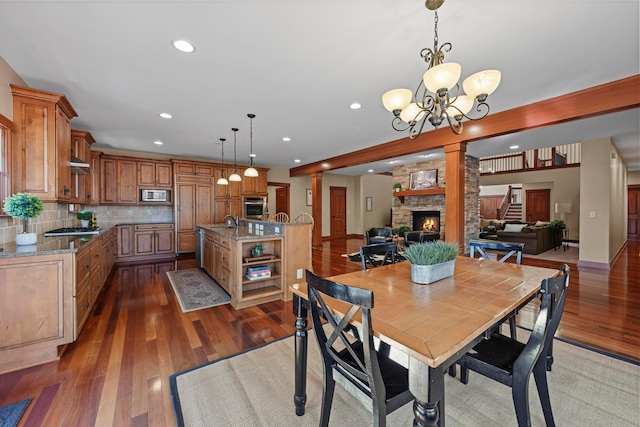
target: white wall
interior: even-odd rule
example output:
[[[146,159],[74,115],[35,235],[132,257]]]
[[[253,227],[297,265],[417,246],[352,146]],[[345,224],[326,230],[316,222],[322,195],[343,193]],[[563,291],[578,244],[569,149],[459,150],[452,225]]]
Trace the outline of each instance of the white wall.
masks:
[[[360,176],[360,184],[362,191],[362,196],[361,203],[363,208],[362,223],[363,227],[361,233],[373,227],[381,227],[391,223],[391,215],[390,211],[392,206],[393,198],[392,194],[393,190],[392,186],[393,178],[392,176],[376,174],[370,174]],[[372,211],[366,211],[366,197],[372,197]]]
[[[306,189],[311,187],[311,176],[289,177],[289,169],[279,168],[271,168],[268,173],[268,182],[281,182],[290,184],[290,219],[292,220],[302,213],[311,213],[312,206],[306,206]],[[268,186],[268,206],[270,212],[275,213],[275,187]]]
[[[627,178],[628,182],[628,185],[640,185],[640,171],[631,171],[633,172],[628,172]]]
[[[13,84],[28,87],[24,80],[10,67],[2,57],[0,57],[0,114],[13,121],[13,104],[10,86],[8,85]]]

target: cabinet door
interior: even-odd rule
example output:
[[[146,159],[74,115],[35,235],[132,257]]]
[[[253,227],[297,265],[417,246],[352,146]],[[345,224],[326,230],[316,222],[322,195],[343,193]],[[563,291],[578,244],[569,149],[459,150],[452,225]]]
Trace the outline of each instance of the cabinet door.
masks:
[[[91,165],[89,174],[85,175],[86,202],[92,205],[100,205],[100,199],[100,153],[99,152],[91,151],[90,160]]]
[[[101,182],[100,200],[102,204],[117,204],[117,188],[118,184],[117,179],[117,160],[108,158],[102,158],[100,161],[100,184]]]
[[[259,175],[256,179],[256,193],[262,195],[267,195],[267,173],[262,171],[259,171]]]
[[[133,247],[133,226],[129,225],[124,225],[120,226],[117,226],[117,235],[118,257],[122,257],[133,256],[134,252]]]
[[[195,170],[195,174],[201,176],[214,176],[214,167],[208,165],[196,164]]]
[[[213,220],[213,187],[209,184],[196,184],[196,198],[195,202],[196,218],[195,216],[196,223],[191,231],[195,231],[195,225],[202,224],[202,225],[211,224]]]
[[[229,213],[228,200],[226,199],[215,199],[214,204],[214,211],[213,224],[220,224],[225,222],[225,216]]]
[[[176,195],[175,199],[176,203],[176,216],[177,232],[190,232],[195,230],[196,214],[195,216],[196,194],[196,188],[197,184],[189,183],[178,183],[176,186]]]
[[[140,186],[155,186],[155,163],[151,162],[137,162],[137,184]]]
[[[134,256],[152,255],[154,254],[155,242],[154,243],[155,232],[151,230],[147,231],[138,231],[134,233]]]
[[[231,198],[240,198],[242,189],[242,182],[234,181],[229,181],[228,189],[228,193]],[[227,178],[234,173],[234,169],[235,168],[231,167],[227,169]],[[242,171],[238,168],[238,173],[242,178]]]
[[[155,232],[155,245],[154,250],[156,254],[172,253],[175,251],[174,240],[174,232],[171,228],[170,230],[159,230]]]
[[[168,163],[157,163],[155,169],[155,185],[162,187],[171,187],[173,184],[173,169],[172,164]]]
[[[218,179],[224,176],[224,177],[228,179],[228,176],[226,168],[221,168],[217,167],[215,170],[215,198],[221,198],[226,197],[229,193],[229,185],[221,185],[217,184]]]
[[[214,245],[213,241],[205,236],[203,240],[203,249],[202,247],[203,253],[202,255],[203,259],[203,268],[212,278],[214,275]]]
[[[70,196],[69,203],[84,203],[84,185],[85,181],[84,174],[71,173],[70,180]],[[71,132],[70,153],[71,156],[81,160],[85,160],[85,141],[83,137],[75,132]]]
[[[132,160],[117,160],[118,172],[118,181],[117,185],[118,191],[118,204],[137,204],[137,187],[136,183],[137,179],[137,162]]]
[[[252,195],[256,194],[257,182],[257,178],[255,177],[250,177],[242,176],[242,194],[245,195]]]
[[[71,136],[70,120],[61,108],[56,108],[56,127],[57,177],[58,199],[68,201],[72,198],[71,189],[70,152]]]
[[[229,202],[229,215],[233,216],[234,217],[238,216],[240,219],[242,216],[242,204],[241,200],[237,199],[231,199]]]

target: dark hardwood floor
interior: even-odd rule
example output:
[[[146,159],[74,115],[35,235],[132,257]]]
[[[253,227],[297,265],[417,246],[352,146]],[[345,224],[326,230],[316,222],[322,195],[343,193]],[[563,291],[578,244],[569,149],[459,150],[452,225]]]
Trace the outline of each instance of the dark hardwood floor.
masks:
[[[116,266],[78,340],[67,348],[59,361],[0,375],[0,406],[28,398],[33,398],[19,426],[174,426],[175,422],[169,396],[168,379],[169,375],[261,344],[291,334],[294,329],[291,302],[275,302],[236,311],[229,305],[182,314],[165,273],[168,269],[183,269],[196,267],[193,258],[182,258],[176,261]],[[587,272],[572,265],[567,303],[558,334],[562,338],[640,361],[640,242],[631,240],[610,272]],[[360,265],[340,255],[357,251],[363,239],[341,239],[323,243],[323,249],[313,249],[313,263],[316,273],[326,276],[359,270]],[[518,322],[525,327],[530,326],[537,308],[528,306],[519,316]],[[524,258],[525,264],[559,268],[561,263]]]

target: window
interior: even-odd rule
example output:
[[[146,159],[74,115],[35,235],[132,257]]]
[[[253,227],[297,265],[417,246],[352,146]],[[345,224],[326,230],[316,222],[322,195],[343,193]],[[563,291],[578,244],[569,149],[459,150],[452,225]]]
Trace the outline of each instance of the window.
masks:
[[[14,127],[13,123],[8,119],[2,115],[0,115],[0,212],[3,199],[11,194],[11,146]]]

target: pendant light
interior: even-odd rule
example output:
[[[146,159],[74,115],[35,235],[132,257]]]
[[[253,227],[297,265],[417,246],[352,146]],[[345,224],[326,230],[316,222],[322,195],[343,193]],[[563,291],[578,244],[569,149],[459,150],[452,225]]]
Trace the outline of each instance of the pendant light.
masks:
[[[253,159],[255,156],[254,152],[253,154],[252,143],[252,121],[254,117],[255,119],[255,114],[247,114],[247,115],[250,119],[250,155],[249,153],[250,163],[249,168],[247,168],[244,172],[244,176],[249,177],[256,177],[259,175],[257,170],[253,167]]]
[[[223,167],[221,169],[221,177],[215,182],[219,185],[228,185],[228,181],[225,177],[224,160],[224,144],[225,140],[224,138],[220,138],[221,144],[221,149],[222,153],[221,162]]]
[[[240,182],[242,179],[238,172],[236,158],[236,132],[240,129],[236,128],[231,128],[234,133],[234,173],[229,176],[228,181],[235,182]]]

